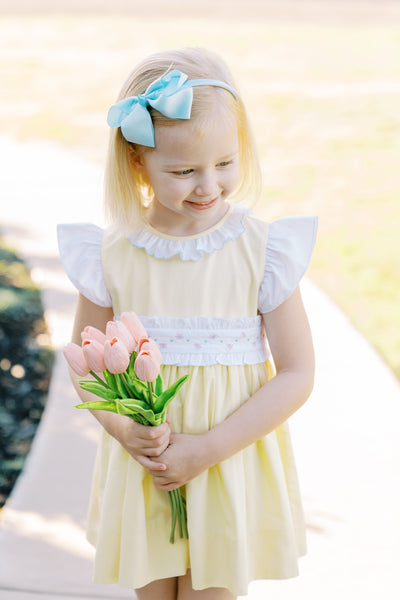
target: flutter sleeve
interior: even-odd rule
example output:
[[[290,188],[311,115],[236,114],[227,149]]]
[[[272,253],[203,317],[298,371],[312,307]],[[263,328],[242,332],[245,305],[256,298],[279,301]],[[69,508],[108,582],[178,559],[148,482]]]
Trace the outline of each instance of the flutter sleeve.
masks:
[[[318,224],[318,218],[314,216],[302,216],[298,217],[288,217],[272,222],[269,228],[266,253],[264,277],[259,290],[258,305],[259,310],[262,314],[270,312],[276,308],[292,295],[307,269],[315,243]]]
[[[68,277],[79,292],[92,302],[102,307],[112,307],[112,301],[104,280],[101,255],[102,249],[103,230],[98,226],[87,223],[79,224],[61,224],[57,226],[58,243],[61,260]]]

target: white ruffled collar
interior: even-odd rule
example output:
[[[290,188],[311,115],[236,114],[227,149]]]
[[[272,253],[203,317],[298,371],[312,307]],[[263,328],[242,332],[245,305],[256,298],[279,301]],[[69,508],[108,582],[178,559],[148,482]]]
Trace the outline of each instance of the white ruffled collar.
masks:
[[[251,212],[248,208],[238,204],[231,204],[227,212],[221,220],[211,228],[196,235],[179,237],[167,235],[158,231],[147,224],[140,229],[132,233],[128,238],[131,244],[137,248],[144,249],[150,255],[159,259],[167,259],[179,255],[183,261],[197,261],[202,258],[204,254],[210,254],[223,248],[226,242],[238,238],[245,230],[244,217]]]

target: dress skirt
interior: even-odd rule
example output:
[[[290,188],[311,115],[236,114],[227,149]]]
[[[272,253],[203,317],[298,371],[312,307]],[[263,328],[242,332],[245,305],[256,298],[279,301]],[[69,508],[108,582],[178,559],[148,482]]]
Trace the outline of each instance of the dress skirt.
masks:
[[[96,462],[89,510],[88,539],[96,548],[94,580],[99,583],[116,583],[135,590],[157,579],[184,575],[190,567],[193,588],[199,590],[210,587],[228,588],[234,595],[247,595],[250,581],[261,579],[285,579],[298,575],[298,557],[305,553],[305,528],[297,477],[288,428],[286,423],[267,436],[199,475],[182,489],[187,503],[189,539],[180,539],[177,531],[174,544],[169,543],[171,515],[168,493],[155,487],[151,476],[107,432],[102,432]],[[187,372],[191,376],[168,407],[172,431],[193,434],[203,433],[222,422],[274,375],[269,361],[255,365],[191,367],[163,366],[162,373],[166,387]]]

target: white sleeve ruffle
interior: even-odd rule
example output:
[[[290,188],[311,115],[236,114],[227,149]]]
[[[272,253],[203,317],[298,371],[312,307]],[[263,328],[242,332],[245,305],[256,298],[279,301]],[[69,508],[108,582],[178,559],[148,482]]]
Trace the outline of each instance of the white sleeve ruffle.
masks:
[[[318,218],[314,216],[285,217],[270,224],[268,236],[265,266],[263,281],[260,287],[258,301],[258,308],[261,313],[269,313],[289,298],[297,287],[309,264],[315,243],[318,224]]]
[[[103,307],[112,307],[112,302],[104,280],[101,255],[102,249],[103,230],[98,226],[88,223],[80,223],[78,224],[61,224],[57,226],[58,242],[61,260],[68,277],[79,292],[96,305]]]

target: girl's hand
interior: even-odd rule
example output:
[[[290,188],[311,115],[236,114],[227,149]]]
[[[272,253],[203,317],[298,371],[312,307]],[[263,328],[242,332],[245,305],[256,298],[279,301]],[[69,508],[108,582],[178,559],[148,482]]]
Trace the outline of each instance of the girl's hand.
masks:
[[[166,469],[166,465],[155,459],[161,455],[168,446],[171,432],[168,421],[158,427],[146,426],[137,423],[128,417],[100,410],[96,410],[91,412],[106,431],[118,441],[132,457],[138,461],[145,468],[151,468],[156,472]],[[80,293],[73,329],[72,342],[81,345],[81,332],[88,324],[104,332],[108,321],[112,321],[114,316],[111,308],[103,308],[93,303]],[[93,395],[82,390],[77,383],[77,377],[71,370],[71,377],[78,395],[82,402],[93,400]]]
[[[167,448],[170,442],[171,431],[168,422],[158,426],[146,426],[138,423],[127,417],[121,420],[121,427],[117,435],[115,436],[127,452],[145,468],[150,469],[157,473],[161,470],[165,470],[166,466],[163,462],[156,460]]]
[[[160,458],[167,468],[163,471],[152,468],[147,468],[148,472],[154,477],[155,486],[166,491],[170,491],[179,487],[190,481],[205,470],[210,467],[206,453],[206,446],[202,435],[180,434],[171,434],[169,445]]]

